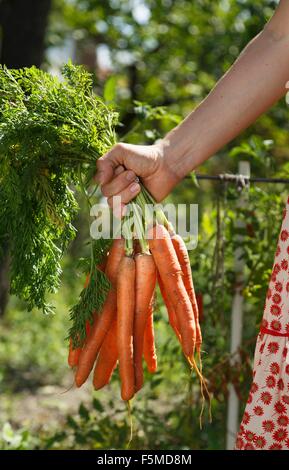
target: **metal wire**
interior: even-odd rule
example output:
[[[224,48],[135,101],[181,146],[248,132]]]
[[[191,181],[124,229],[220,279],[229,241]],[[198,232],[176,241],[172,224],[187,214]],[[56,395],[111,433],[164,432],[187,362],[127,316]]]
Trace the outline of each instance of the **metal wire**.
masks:
[[[224,181],[238,183],[244,182],[248,184],[249,183],[258,183],[289,184],[289,179],[283,178],[276,178],[254,177],[249,177],[244,175],[236,174],[226,174],[212,175],[200,174],[196,174],[195,176],[197,180],[209,180]],[[192,179],[188,175],[187,178]]]

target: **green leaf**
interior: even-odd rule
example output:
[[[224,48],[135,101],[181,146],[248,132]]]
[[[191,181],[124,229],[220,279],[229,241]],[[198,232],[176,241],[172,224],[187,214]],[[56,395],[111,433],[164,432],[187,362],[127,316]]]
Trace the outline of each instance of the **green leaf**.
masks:
[[[113,75],[106,80],[104,87],[103,97],[106,102],[112,102],[114,101],[116,97],[117,77],[114,75]]]
[[[199,183],[196,176],[196,174],[194,171],[190,173],[191,180],[195,187],[198,188],[200,187]]]
[[[93,408],[98,411],[101,412],[105,411],[104,410],[104,409],[101,403],[98,399],[94,398],[93,401]]]
[[[87,420],[88,422],[90,417],[88,409],[81,403],[79,407],[79,414],[82,419],[87,422]]]
[[[11,446],[11,448],[17,449],[20,445],[22,441],[22,436],[14,432],[9,422],[8,422],[6,423],[5,423],[2,429],[2,434],[3,440]]]
[[[6,422],[3,427],[2,430],[2,436],[5,441],[10,443],[11,442],[13,441],[14,436],[14,432],[9,422]]]
[[[71,428],[75,430],[77,430],[79,427],[78,423],[75,420],[72,416],[68,416],[67,419],[67,425]]]

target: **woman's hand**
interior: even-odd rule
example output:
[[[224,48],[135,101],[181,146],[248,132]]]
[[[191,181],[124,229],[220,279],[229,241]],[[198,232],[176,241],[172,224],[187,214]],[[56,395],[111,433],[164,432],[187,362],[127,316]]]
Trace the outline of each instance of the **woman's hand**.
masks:
[[[110,151],[97,161],[97,180],[101,186],[102,193],[108,200],[109,205],[112,206],[112,198],[120,195],[122,204],[126,204],[136,196],[140,190],[140,185],[137,181],[137,177],[141,178],[142,182],[155,199],[159,201],[166,197],[179,180],[167,163],[164,152],[162,143],[149,146],[120,143],[114,146]]]

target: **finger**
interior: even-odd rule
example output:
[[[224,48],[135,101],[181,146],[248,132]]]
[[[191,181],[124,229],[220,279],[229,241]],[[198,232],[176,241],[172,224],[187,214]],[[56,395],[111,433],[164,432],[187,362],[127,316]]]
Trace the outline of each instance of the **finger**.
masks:
[[[124,166],[120,165],[116,167],[114,171],[114,176],[116,176],[124,171],[125,171],[125,170]],[[98,182],[98,175],[97,173],[94,177],[95,181]]]
[[[109,182],[101,186],[102,194],[106,197],[111,197],[121,192],[126,188],[136,179],[136,176],[134,172],[130,170],[126,171],[124,171],[117,176],[115,177]]]
[[[100,184],[104,184],[111,180],[113,176],[115,170],[117,166],[122,165],[124,162],[125,148],[124,144],[118,143],[113,148],[97,161],[97,180]]]
[[[115,177],[116,176],[126,170],[125,169],[122,165],[120,165],[117,167],[116,168],[114,172]]]
[[[120,198],[121,205],[122,204],[126,204],[129,202],[140,192],[141,188],[139,184],[140,183],[133,182],[133,183],[116,195],[116,200]],[[109,205],[109,206],[113,208],[114,202],[114,196],[108,198],[107,201]],[[116,203],[119,204],[119,203],[120,202]]]

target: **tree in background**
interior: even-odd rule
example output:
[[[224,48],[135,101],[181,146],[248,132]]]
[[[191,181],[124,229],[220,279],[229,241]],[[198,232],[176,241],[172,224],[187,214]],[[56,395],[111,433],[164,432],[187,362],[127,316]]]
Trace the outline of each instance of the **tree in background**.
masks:
[[[76,50],[75,57],[81,61],[87,56],[91,57],[93,50],[97,53],[96,75],[98,86],[102,87],[108,76],[113,77],[110,83],[111,97],[117,104],[121,112],[123,127],[119,130],[122,136],[139,121],[139,114],[135,110],[134,101],[147,102],[152,106],[166,106],[168,111],[183,115],[187,113],[206,96],[216,81],[229,67],[246,44],[261,30],[277,4],[276,0],[258,0],[254,2],[247,0],[232,0],[213,2],[209,0],[197,0],[193,2],[189,0],[109,0],[105,2],[98,0],[54,0],[54,6],[49,29],[48,41],[54,44],[61,44],[65,37],[73,38]],[[289,128],[282,108],[279,104],[265,119],[261,118],[253,128],[264,134],[273,128],[278,140],[278,127],[281,119]],[[172,126],[172,122],[164,120],[155,124],[150,131],[143,135],[143,142],[152,142]],[[140,132],[134,135],[130,134],[130,140],[139,142]],[[89,60],[88,65],[94,67],[93,61]]]

